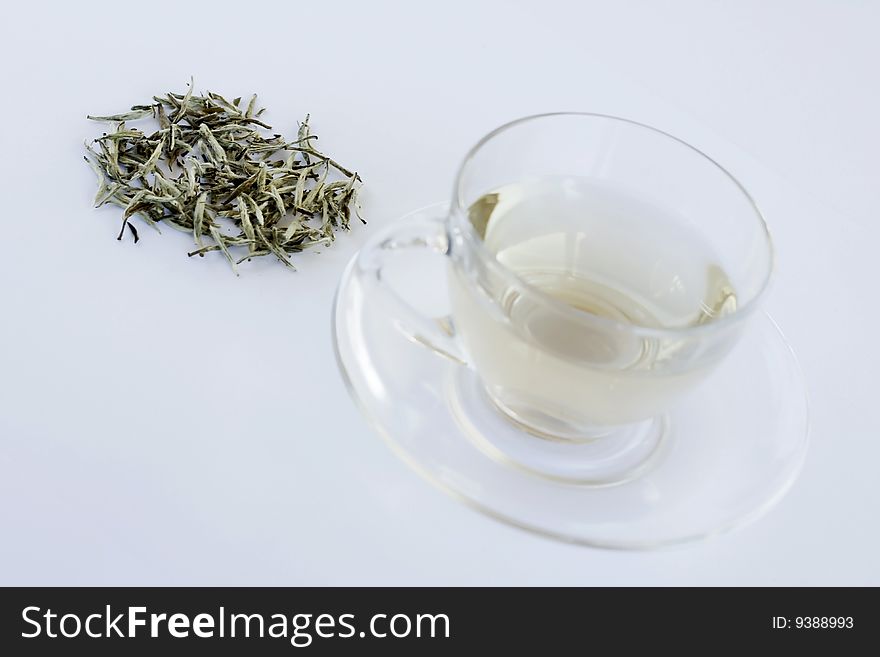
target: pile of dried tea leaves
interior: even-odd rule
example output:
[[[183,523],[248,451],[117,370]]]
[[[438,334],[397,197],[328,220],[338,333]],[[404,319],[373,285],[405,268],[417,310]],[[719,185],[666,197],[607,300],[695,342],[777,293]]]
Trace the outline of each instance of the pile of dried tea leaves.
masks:
[[[116,129],[96,139],[85,157],[98,176],[96,207],[109,203],[124,209],[118,240],[128,227],[137,243],[139,233],[129,220],[137,214],[153,227],[164,224],[191,234],[197,247],[189,256],[221,251],[236,272],[237,263],[270,254],[292,269],[289,254],[334,241],[336,228],[347,230],[361,177],[314,148],[315,135],[309,133],[308,115],[299,128],[297,138],[289,142],[279,134],[267,134],[271,127],[259,119],[265,109],[257,109],[255,95],[243,106],[241,97],[230,101],[218,94],[194,95],[192,82],[186,94],[169,93],[150,104],[133,106],[129,112],[108,116],[88,116],[92,120],[113,123]],[[158,123],[158,129],[151,133],[127,126],[128,122],[151,118]]]

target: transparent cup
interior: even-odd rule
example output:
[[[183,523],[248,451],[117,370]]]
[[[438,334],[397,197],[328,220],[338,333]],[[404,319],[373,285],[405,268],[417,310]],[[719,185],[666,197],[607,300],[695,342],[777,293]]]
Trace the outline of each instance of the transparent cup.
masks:
[[[458,172],[448,213],[394,224],[372,239],[356,259],[353,275],[360,280],[369,303],[380,303],[413,340],[462,363],[490,403],[480,406],[471,393],[458,393],[460,411],[470,426],[489,426],[491,422],[473,416],[491,414],[502,418],[511,431],[482,431],[480,438],[494,451],[539,474],[568,473],[562,479],[602,484],[618,483],[638,475],[670,429],[664,411],[702,382],[734,347],[767,288],[773,266],[773,250],[767,226],[751,197],[735,178],[711,158],[669,134],[629,120],[589,113],[559,113],[527,117],[496,129],[472,148]],[[447,258],[450,316],[438,319],[421,315],[384,282],[383,268],[400,249],[424,249]],[[480,204],[500,203],[520,193],[528,201],[530,190],[558,188],[565,201],[557,215],[541,211],[548,203],[535,201],[533,214],[497,229],[481,225]],[[539,270],[576,290],[604,291],[584,307],[551,290],[535,272]],[[625,288],[641,300],[639,307],[661,307],[667,315],[610,310],[601,305]],[[601,446],[570,452],[587,461],[573,468],[548,460],[546,442]],[[622,285],[579,284],[580,268]],[[695,302],[711,294],[718,307]],[[513,266],[507,255],[515,249],[520,266]]]

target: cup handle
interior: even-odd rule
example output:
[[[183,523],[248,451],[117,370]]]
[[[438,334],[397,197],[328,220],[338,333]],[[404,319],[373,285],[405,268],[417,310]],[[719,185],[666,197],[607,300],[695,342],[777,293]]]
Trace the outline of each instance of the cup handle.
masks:
[[[356,258],[355,275],[359,280],[370,303],[381,303],[388,316],[394,318],[396,326],[411,340],[430,349],[440,355],[461,364],[466,364],[465,357],[456,339],[451,317],[433,318],[425,315],[417,310],[390,286],[383,275],[383,270],[387,262],[401,251],[422,250],[445,257],[450,254],[450,241],[445,216],[427,212],[416,212],[412,217],[397,222],[375,234],[362,248]]]

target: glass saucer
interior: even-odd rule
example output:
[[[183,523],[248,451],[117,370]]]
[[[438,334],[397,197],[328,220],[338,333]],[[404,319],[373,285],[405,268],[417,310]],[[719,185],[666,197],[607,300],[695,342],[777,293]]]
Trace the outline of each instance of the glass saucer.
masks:
[[[357,278],[352,276],[354,260],[346,269],[337,292],[332,322],[338,362],[352,397],[390,447],[419,474],[455,498],[496,519],[559,540],[604,548],[645,549],[697,540],[744,525],[762,515],[786,493],[800,470],[807,448],[807,402],[802,375],[793,352],[775,322],[765,313],[757,313],[734,351],[704,383],[654,423],[662,426],[660,438],[641,442],[643,453],[634,445],[633,460],[641,464],[629,477],[610,485],[591,483],[588,471],[583,471],[585,449],[601,461],[602,441],[587,445],[554,443],[524,432],[492,405],[468,366],[411,338],[381,304],[369,303]],[[535,450],[544,450],[548,465],[544,472],[520,466],[517,453],[527,449],[529,463],[536,463]],[[566,450],[573,454],[571,472],[566,470]],[[437,276],[436,286],[441,289],[444,279]]]

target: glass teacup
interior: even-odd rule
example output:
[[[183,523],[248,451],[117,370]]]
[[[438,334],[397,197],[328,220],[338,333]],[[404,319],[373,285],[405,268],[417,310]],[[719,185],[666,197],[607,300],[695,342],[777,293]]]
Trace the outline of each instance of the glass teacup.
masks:
[[[463,361],[487,400],[487,412],[503,417],[513,432],[476,430],[487,447],[533,471],[556,477],[561,468],[548,463],[535,437],[571,444],[601,443],[601,461],[575,469],[574,479],[607,485],[635,475],[668,431],[663,412],[706,377],[735,345],[771,278],[773,252],[767,227],[753,200],[738,181],[709,157],[675,137],[639,123],[598,114],[561,113],[530,117],[507,124],[489,134],[470,151],[459,171],[447,216],[393,225],[364,248],[355,269],[368,296],[383,300],[412,338],[445,355]],[[383,283],[382,270],[389,253],[422,246],[447,256],[450,317],[439,320],[421,316]],[[467,430],[473,429],[474,402],[468,392],[451,395]]]

